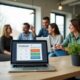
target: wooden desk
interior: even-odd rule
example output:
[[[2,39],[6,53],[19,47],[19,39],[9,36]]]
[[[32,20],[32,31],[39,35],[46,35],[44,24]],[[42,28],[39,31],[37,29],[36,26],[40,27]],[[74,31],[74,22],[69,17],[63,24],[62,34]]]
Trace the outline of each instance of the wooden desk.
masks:
[[[76,76],[80,76],[80,67],[78,67],[72,66],[70,56],[64,56],[66,57],[62,57],[50,58],[50,64],[54,65],[56,67],[57,71],[53,72],[33,72],[19,73],[8,73],[9,68],[10,66],[10,62],[0,62],[0,80],[61,80],[72,77]]]

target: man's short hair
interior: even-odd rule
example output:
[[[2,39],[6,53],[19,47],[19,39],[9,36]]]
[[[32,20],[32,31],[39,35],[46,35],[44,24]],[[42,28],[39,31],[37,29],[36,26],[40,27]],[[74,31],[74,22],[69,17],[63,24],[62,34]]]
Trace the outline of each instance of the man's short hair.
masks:
[[[42,18],[44,19],[42,20],[48,20],[50,23],[50,18],[47,16]]]
[[[29,28],[30,28],[30,24],[28,23],[23,23],[23,25],[25,25]]]

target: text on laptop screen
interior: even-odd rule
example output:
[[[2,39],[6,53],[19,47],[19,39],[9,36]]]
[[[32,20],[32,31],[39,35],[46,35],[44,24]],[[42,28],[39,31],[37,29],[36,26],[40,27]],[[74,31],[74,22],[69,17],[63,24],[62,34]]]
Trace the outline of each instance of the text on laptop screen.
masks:
[[[27,61],[38,60],[42,60],[42,44],[22,44],[18,43],[17,46],[17,55],[16,53],[17,59],[16,57],[17,61]]]

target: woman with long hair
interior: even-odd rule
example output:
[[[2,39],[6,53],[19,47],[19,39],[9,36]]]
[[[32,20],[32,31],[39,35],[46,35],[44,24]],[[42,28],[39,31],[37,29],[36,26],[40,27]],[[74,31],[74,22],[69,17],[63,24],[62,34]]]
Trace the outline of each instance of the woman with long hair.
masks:
[[[71,43],[77,42],[76,43],[80,44],[80,20],[76,19],[72,19],[69,27],[70,33],[69,34],[65,39],[62,44],[58,44],[54,47],[57,49],[60,49],[66,51],[66,48],[64,47],[69,47],[67,46]]]
[[[63,39],[62,35],[61,35],[57,25],[56,23],[51,23],[48,28],[49,37],[51,46],[52,51],[56,50],[55,49],[55,45],[57,44],[61,44],[63,40]],[[50,55],[51,57],[53,55],[53,51]]]
[[[11,40],[13,39],[12,35],[11,37],[12,29],[10,25],[9,24],[5,24],[7,25],[4,25],[3,29],[3,33],[1,37],[1,45],[2,53],[10,55],[10,48]]]

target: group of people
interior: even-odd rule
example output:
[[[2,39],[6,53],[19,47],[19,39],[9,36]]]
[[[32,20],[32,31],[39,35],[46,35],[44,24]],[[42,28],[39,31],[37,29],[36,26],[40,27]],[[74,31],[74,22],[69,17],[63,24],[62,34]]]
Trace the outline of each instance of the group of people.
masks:
[[[49,37],[51,46],[52,52],[50,52],[49,56],[53,56],[57,55],[55,54],[55,50],[60,50],[65,51],[65,47],[66,47],[70,44],[68,43],[73,43],[75,41],[80,44],[80,21],[77,19],[73,19],[70,21],[70,25],[69,28],[70,32],[68,36],[64,39],[63,38],[63,37],[60,33],[58,26],[56,23],[50,23],[50,21],[49,17],[44,17],[42,20],[42,26],[41,30],[40,30],[38,35],[36,35],[35,30],[35,28],[34,27],[30,27],[30,24],[28,23],[24,23],[23,26],[23,32],[19,35],[18,40],[36,40],[36,37]],[[11,26],[9,24],[5,24],[7,25],[4,25],[3,32],[3,34],[0,39],[1,43],[0,41],[1,45],[1,49],[2,53],[9,55],[11,54],[10,51],[10,44],[12,39],[13,41],[13,37],[11,36],[12,30]],[[62,53],[57,53],[60,54]],[[31,32],[30,30],[31,28]]]
[[[64,39],[62,35],[61,35],[57,24],[55,23],[51,23],[50,25],[50,22],[49,17],[44,17],[42,21],[43,25],[42,29],[40,31],[38,36],[40,37],[43,36],[44,37],[49,36],[50,40],[51,48],[52,48],[52,52],[50,52],[49,56],[51,57],[55,56],[59,56],[66,55],[68,54],[66,50],[66,46],[67,48],[70,43],[78,42],[76,43],[80,44],[80,20],[75,18],[76,19],[72,19],[70,22],[69,28],[70,32],[66,38]]]

